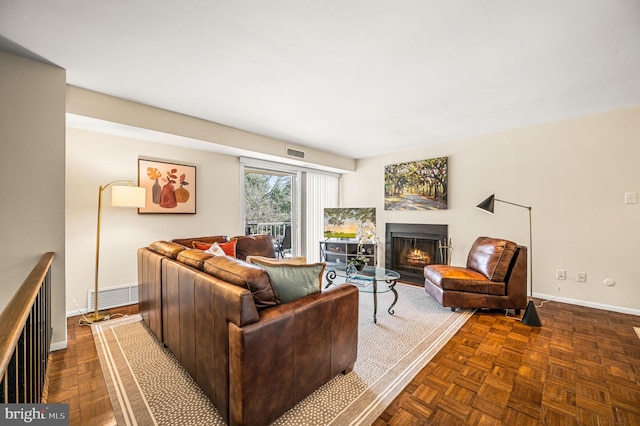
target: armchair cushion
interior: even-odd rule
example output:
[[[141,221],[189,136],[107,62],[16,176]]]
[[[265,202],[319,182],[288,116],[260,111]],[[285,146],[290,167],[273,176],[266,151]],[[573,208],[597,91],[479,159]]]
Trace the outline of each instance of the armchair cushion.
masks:
[[[468,292],[482,294],[505,295],[505,282],[494,282],[487,279],[484,274],[478,272],[467,268],[461,267],[442,265],[431,265],[424,268],[424,277],[443,290]]]
[[[467,261],[467,267],[481,273],[489,280],[500,282],[504,281],[517,247],[515,243],[507,240],[484,237],[479,237],[474,243],[470,250]]]

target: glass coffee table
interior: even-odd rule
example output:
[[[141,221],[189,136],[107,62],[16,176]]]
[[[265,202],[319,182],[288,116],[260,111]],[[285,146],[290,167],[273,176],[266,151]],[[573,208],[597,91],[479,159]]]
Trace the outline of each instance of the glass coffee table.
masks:
[[[392,270],[371,266],[367,266],[361,271],[357,271],[353,265],[341,263],[327,263],[326,270],[326,277],[327,283],[325,287],[326,288],[337,283],[333,282],[338,278],[342,281],[356,286],[361,293],[373,293],[374,310],[373,316],[374,323],[377,323],[377,294],[391,291],[394,295],[394,299],[387,310],[389,314],[394,315],[393,308],[397,302],[398,298],[398,294],[395,288],[396,283],[400,276],[398,272]]]

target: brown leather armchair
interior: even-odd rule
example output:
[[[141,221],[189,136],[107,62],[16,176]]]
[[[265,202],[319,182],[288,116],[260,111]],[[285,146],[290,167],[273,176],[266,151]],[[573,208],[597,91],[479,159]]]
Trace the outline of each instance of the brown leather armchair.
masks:
[[[462,267],[443,265],[429,265],[424,267],[425,290],[444,307],[460,308],[516,309],[516,314],[527,305],[527,248],[507,240],[484,237],[479,237],[472,246],[468,255],[466,267]]]

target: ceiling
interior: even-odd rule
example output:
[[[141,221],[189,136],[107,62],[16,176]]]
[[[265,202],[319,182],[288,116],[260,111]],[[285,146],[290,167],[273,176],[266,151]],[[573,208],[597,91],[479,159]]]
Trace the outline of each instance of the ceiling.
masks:
[[[65,69],[69,84],[209,120],[226,125],[353,158],[363,158],[416,147],[640,104],[640,0],[416,0],[412,1],[364,0],[109,0],[0,0],[0,33],[6,46],[13,44]]]

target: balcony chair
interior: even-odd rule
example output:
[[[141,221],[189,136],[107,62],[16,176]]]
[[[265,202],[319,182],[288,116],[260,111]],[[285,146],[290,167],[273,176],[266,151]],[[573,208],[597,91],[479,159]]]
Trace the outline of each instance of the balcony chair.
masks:
[[[277,258],[284,258],[284,253],[291,250],[291,225],[286,225],[284,235],[277,239],[274,245],[274,249]]]
[[[425,290],[444,307],[461,308],[515,309],[516,316],[527,306],[527,248],[510,241],[486,237],[479,237],[473,244],[468,255],[466,267],[442,265],[429,265],[424,267]]]

